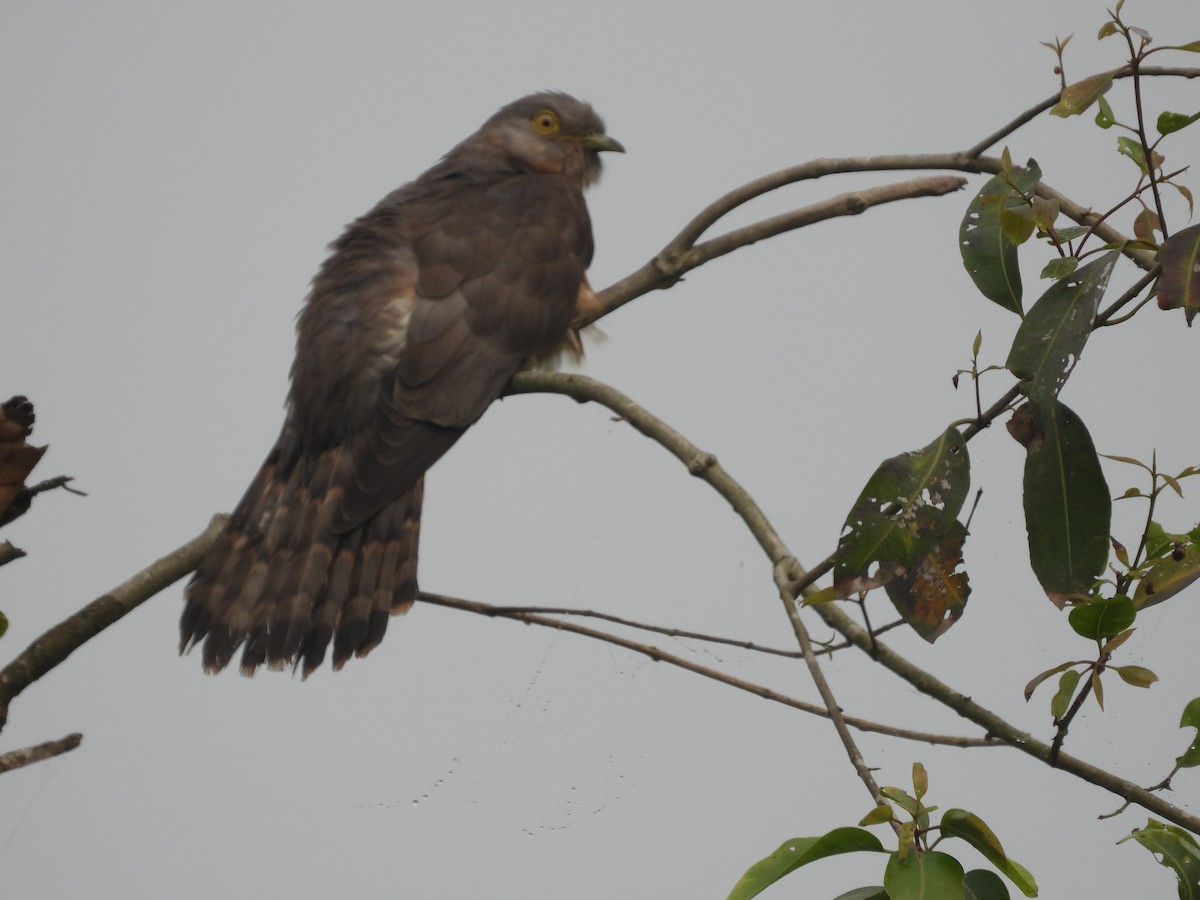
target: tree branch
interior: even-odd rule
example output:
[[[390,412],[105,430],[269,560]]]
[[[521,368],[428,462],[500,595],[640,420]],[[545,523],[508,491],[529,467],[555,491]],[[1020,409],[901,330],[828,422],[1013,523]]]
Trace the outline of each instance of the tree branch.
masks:
[[[214,542],[226,520],[225,516],[214,516],[206,530],[187,543],[155,562],[47,631],[0,671],[0,730],[6,722],[10,702],[26,688],[61,663],[75,650],[148,599],[186,575],[194,569]]]
[[[716,464],[716,458],[697,449],[688,440],[615,389],[583,376],[548,373],[522,373],[513,380],[515,394],[536,390],[565,394],[580,402],[595,401],[626,418],[639,431],[659,443],[727,499],[755,536],[772,565],[777,583],[786,602],[802,594],[798,584],[809,577],[769,523],[761,509],[736,480]],[[829,627],[907,683],[1019,750],[1129,800],[1182,827],[1200,834],[1200,820],[1139,786],[1067,754],[1054,755],[1050,746],[1032,737],[895,653],[859,626],[831,602],[811,607]]]
[[[0,754],[0,773],[23,767],[73,750],[80,745],[83,735],[79,733],[72,733],[63,738]]]
[[[736,678],[654,647],[612,634],[518,608],[499,606],[422,591],[418,597],[421,602],[497,618],[503,618],[557,629],[599,640],[643,655],[657,662],[664,662],[777,703],[820,717],[831,718],[827,709],[774,691],[764,686]],[[920,742],[965,748],[972,747],[999,746],[999,742],[986,738],[972,738],[923,732],[886,725],[854,717],[844,717],[845,722],[857,729]]]

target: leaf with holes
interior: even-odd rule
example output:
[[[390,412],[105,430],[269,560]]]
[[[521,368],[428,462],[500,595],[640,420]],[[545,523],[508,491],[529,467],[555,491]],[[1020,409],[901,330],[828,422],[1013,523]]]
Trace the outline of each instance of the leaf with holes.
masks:
[[[963,560],[962,548],[967,534],[965,527],[955,519],[946,523],[944,536],[915,565],[899,572],[883,586],[904,621],[923,638],[931,643],[948,630],[962,616],[969,593],[969,580],[966,572],[957,571]]]
[[[925,448],[885,460],[870,478],[847,517],[835,557],[834,587],[841,597],[875,588],[918,566],[951,533],[951,524],[963,506],[969,485],[969,460],[965,442],[956,428],[950,427]]]
[[[1196,900],[1200,895],[1200,847],[1193,836],[1181,828],[1149,819],[1144,829],[1137,829],[1117,843],[1132,839],[1147,849],[1161,865],[1173,870],[1178,880],[1178,896],[1183,900]]]
[[[1120,253],[1113,250],[1052,285],[1033,306],[1019,327],[1005,366],[1023,381],[1022,389],[1031,399],[1044,402],[1057,396],[1088,341],[1100,302]]]

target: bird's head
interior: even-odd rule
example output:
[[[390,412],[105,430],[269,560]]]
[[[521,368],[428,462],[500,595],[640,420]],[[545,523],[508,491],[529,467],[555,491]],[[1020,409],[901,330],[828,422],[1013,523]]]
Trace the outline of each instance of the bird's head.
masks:
[[[590,105],[561,92],[542,92],[525,97],[502,108],[485,123],[478,134],[493,149],[501,152],[518,165],[530,171],[551,174],[562,174],[578,180],[584,187],[598,180],[601,169],[599,154],[604,151],[624,152],[624,148],[619,142],[605,134],[603,122]]]

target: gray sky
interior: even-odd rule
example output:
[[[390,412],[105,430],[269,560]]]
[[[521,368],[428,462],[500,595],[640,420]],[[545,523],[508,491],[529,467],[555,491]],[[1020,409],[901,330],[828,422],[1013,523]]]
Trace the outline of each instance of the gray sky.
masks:
[[[294,3],[8,2],[0,5],[0,295],[0,394],[26,393],[38,406],[36,441],[52,448],[34,475],[72,474],[89,496],[50,495],[3,534],[30,554],[2,571],[6,661],[49,626],[201,530],[213,512],[231,509],[277,434],[292,349],[292,319],[330,239],[387,191],[418,174],[502,104],[538,88],[560,88],[592,101],[627,149],[590,196],[598,249],[590,281],[601,288],[644,263],[703,205],[745,180],[812,157],[964,149],[1055,89],[1052,55],[1037,42],[1073,32],[1072,77],[1119,64],[1115,43],[1095,43],[1103,2],[926,3],[592,4],[514,2],[477,8],[390,2]],[[393,624],[382,647],[338,674],[207,677],[175,652],[180,586],[173,587],[92,642],[14,703],[0,750],[83,731],[85,743],[69,756],[0,777],[0,878],[9,897],[172,896],[723,897],[747,866],[785,839],[855,822],[871,805],[826,723],[583,638],[421,606]],[[608,319],[584,371],[624,390],[711,453],[751,490],[800,559],[814,563],[832,550],[848,508],[880,459],[922,445],[973,407],[949,382],[982,327],[986,363],[1002,363],[1017,320],[974,294],[955,247],[965,194],[894,205],[762,243],[695,272],[671,291],[645,296]],[[597,408],[528,395],[501,402],[429,476],[422,541],[422,587],[487,602],[577,606],[785,647],[790,635],[765,562],[726,504],[653,445]],[[1096,822],[1117,800],[1005,750],[951,751],[865,736],[861,746],[882,783],[906,785],[914,759],[930,768],[932,802],[979,812],[1051,897],[1171,895],[1170,877],[1141,849],[1113,843],[1146,816]],[[936,646],[894,631],[889,644],[1040,737],[1050,734],[1044,694],[1025,705],[1020,689],[1037,671],[1087,653],[1028,573],[1018,487],[1024,451],[999,427],[971,445],[975,484],[985,490],[965,553],[974,591],[964,619]],[[1200,428],[1182,386],[1195,383],[1195,334],[1150,309],[1118,333],[1097,335],[1064,393],[1104,453],[1158,458],[1167,471],[1195,464]],[[1176,728],[1180,707],[1195,694],[1195,596],[1147,612],[1123,662],[1146,662],[1163,678],[1148,693],[1112,684],[1106,716],[1091,709],[1072,728],[1069,750],[1145,785],[1160,780],[1191,735]],[[1132,184],[1109,132],[1044,116],[1009,141],[1015,160],[1035,155],[1052,185],[1104,209]],[[841,705],[856,715],[962,734],[972,729],[859,658],[842,653],[827,668]],[[798,664],[691,644],[696,660],[811,700],[816,694]],[[882,861],[829,860],[767,896],[828,896],[881,878]],[[1192,0],[1130,0],[1124,15],[1166,40],[1196,38],[1200,21]],[[756,203],[732,224],[898,176],[828,178]],[[1152,106],[1195,112],[1196,85],[1152,84]],[[1160,519],[1174,531],[1195,525],[1195,504],[1167,504]],[[1132,541],[1145,508],[1118,504],[1117,534]],[[1193,128],[1167,149],[1172,160],[1195,162],[1200,146]],[[1196,775],[1182,774],[1171,800],[1198,811]],[[1136,481],[1132,468],[1106,468],[1114,494]],[[1042,258],[1024,261],[1030,301]],[[1131,109],[1127,88],[1110,95],[1118,113]],[[983,385],[992,398],[1009,386],[1002,374]],[[1114,291],[1137,278],[1122,264]]]

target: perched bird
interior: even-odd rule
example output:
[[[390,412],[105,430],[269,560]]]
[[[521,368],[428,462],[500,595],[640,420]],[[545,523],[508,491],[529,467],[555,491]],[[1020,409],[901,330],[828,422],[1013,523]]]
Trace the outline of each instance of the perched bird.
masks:
[[[424,474],[481,415],[522,367],[579,340],[571,325],[596,301],[585,274],[594,252],[591,224],[581,191],[599,178],[601,151],[624,151],[590,106],[565,94],[545,91],[506,105],[420,177],[388,195],[375,208],[347,227],[318,273],[298,319],[296,351],[283,431],[216,543],[187,586],[181,624],[181,653],[203,640],[203,666],[208,673],[223,670],[241,645],[241,672],[250,676],[259,665],[301,667],[305,677],[320,665],[332,640],[334,669],[380,644],[390,615],[405,612],[417,598],[417,556]]]

